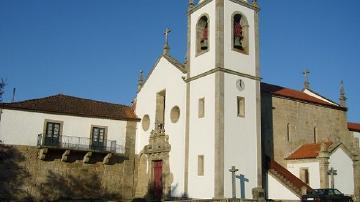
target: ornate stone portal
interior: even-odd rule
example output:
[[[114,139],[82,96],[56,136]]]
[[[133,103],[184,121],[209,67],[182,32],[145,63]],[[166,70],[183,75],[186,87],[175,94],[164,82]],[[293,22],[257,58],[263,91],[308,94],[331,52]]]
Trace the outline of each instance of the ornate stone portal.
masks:
[[[171,184],[173,180],[173,176],[170,171],[169,160],[169,153],[171,149],[171,145],[169,143],[169,138],[166,134],[162,124],[157,124],[155,130],[152,130],[149,140],[149,144],[145,146],[140,156],[138,167],[138,175],[135,197],[144,197],[150,199],[160,199],[159,196],[163,199],[170,195],[171,189]]]

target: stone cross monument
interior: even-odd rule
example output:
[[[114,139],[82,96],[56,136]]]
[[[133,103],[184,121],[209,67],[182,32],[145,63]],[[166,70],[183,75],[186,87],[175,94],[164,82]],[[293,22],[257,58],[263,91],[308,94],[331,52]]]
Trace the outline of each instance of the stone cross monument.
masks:
[[[236,198],[236,175],[235,173],[239,170],[234,166],[233,165],[231,169],[228,170],[232,173],[232,198]]]
[[[337,170],[333,169],[333,167],[330,167],[332,168],[328,171],[328,175],[332,176],[331,177],[331,187],[333,190],[335,186],[334,185],[334,180],[335,182],[334,176],[337,175]]]

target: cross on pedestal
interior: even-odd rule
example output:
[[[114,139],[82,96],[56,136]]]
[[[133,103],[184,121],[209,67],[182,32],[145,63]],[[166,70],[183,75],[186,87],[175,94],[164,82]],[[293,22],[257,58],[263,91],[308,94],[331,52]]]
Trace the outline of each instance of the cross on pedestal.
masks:
[[[337,170],[333,169],[333,167],[330,167],[332,168],[328,171],[328,175],[332,176],[331,177],[331,187],[333,190],[335,186],[334,185],[334,180],[335,182],[334,176],[337,175]]]
[[[310,87],[309,77],[310,71],[306,69],[305,70],[303,73],[305,81],[304,79],[304,87],[305,89],[309,89]]]
[[[239,170],[234,166],[232,166],[231,169],[228,170],[232,173],[232,198],[236,198],[236,175],[235,173]]]

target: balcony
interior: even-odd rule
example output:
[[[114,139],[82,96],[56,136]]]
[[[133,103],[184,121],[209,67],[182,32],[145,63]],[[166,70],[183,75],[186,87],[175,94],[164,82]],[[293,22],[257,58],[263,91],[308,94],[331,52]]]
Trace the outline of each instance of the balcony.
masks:
[[[71,136],[67,136],[63,135],[55,137],[48,137],[43,134],[38,134],[37,139],[37,145],[40,149],[39,155],[39,159],[44,160],[47,153],[48,153],[48,149],[57,150],[62,150],[63,152],[61,160],[63,161],[67,161],[69,156],[70,152],[84,153],[83,160],[84,163],[88,163],[93,153],[100,154],[104,154],[105,156],[103,160],[104,164],[109,161],[113,154],[124,154],[125,150],[124,146],[116,144],[117,142],[114,140],[106,140],[102,142],[92,142],[90,138],[82,137]]]

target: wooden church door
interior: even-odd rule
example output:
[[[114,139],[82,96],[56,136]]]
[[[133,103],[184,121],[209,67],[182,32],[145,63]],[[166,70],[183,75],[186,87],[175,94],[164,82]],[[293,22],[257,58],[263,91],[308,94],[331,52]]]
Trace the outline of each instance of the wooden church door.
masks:
[[[162,197],[162,189],[163,191],[162,182],[162,166],[163,162],[161,160],[159,161],[154,161],[153,164],[153,177],[154,175],[153,182],[153,195],[155,200],[160,201]]]

